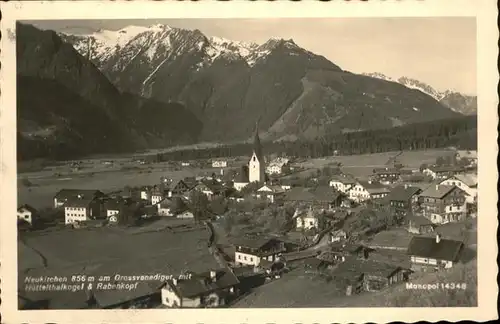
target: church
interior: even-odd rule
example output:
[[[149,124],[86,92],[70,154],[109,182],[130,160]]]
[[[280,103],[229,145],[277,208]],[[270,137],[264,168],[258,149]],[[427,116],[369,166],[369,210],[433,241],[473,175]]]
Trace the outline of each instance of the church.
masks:
[[[261,184],[266,181],[265,166],[265,161],[261,144],[258,132],[258,127],[256,127],[253,143],[253,150],[252,155],[247,165],[243,166],[238,176],[234,181],[234,188],[237,190],[241,190],[250,183],[257,182]]]

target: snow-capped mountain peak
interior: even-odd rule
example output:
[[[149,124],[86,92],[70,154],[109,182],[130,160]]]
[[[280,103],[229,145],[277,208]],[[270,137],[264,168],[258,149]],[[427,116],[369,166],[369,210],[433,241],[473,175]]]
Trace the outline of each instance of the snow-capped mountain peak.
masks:
[[[427,84],[418,80],[410,78],[404,76],[397,79],[387,76],[379,72],[372,73],[363,73],[363,75],[384,80],[387,81],[399,83],[408,88],[418,90],[432,97],[453,111],[468,115],[477,113],[477,98],[474,96],[465,95],[455,91],[451,90],[439,91]]]

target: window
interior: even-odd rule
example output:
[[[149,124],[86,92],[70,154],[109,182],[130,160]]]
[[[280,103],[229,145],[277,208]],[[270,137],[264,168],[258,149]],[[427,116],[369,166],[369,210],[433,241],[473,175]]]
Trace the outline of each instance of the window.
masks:
[[[251,256],[250,261],[253,262],[253,257],[252,258]]]
[[[248,257],[244,256],[244,260],[247,260],[247,258]]]

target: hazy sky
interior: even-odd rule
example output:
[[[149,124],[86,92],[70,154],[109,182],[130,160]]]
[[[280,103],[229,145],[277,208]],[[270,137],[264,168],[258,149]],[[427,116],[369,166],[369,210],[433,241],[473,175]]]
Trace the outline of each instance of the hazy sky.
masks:
[[[474,18],[462,17],[433,18],[309,18],[305,19],[293,18],[265,19],[167,19],[145,20],[111,20],[45,21],[29,22],[41,28],[76,33],[90,33],[101,28],[115,30],[131,25],[146,26],[159,23],[175,27],[190,29],[198,29],[208,36],[217,36],[235,40],[263,43],[272,36],[295,40],[298,45],[327,58],[342,68],[356,73],[369,72],[380,72],[392,77],[408,76],[427,83],[438,90],[453,90],[468,94],[476,94],[476,23]]]

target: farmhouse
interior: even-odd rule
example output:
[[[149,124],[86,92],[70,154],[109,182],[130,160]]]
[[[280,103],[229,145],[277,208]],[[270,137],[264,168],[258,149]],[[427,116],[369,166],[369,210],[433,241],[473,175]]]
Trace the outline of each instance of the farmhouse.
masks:
[[[413,237],[409,244],[407,253],[410,257],[410,260],[412,265],[412,269],[420,270],[435,269],[446,269],[450,268],[459,261],[460,255],[463,250],[464,246],[463,242],[454,240],[444,239],[438,234],[434,237],[425,237],[417,236]]]
[[[22,220],[32,225],[37,221],[39,215],[38,214],[37,210],[33,207],[27,204],[24,204],[17,209],[17,216],[18,220]]]
[[[206,195],[209,199],[213,199],[214,197],[219,195],[223,193],[223,188],[221,184],[216,180],[214,180],[202,179],[193,189],[201,192]]]
[[[267,173],[270,174],[279,174],[288,173],[290,170],[290,163],[288,158],[278,157],[270,162],[266,169]]]
[[[169,189],[164,189],[164,187],[160,186],[154,186],[151,191],[151,204],[154,205],[158,204],[161,201],[166,197],[171,197],[171,191],[167,190]]]
[[[389,191],[386,187],[379,183],[374,182],[370,181],[364,182],[366,181],[359,181],[349,192],[349,198],[354,201],[359,203],[365,201],[372,199],[378,199],[383,198],[388,195]]]
[[[466,199],[467,193],[461,189],[455,186],[443,186],[438,184],[434,186],[431,186],[422,192],[419,197],[420,213],[425,217],[429,219],[434,223],[439,224],[444,224],[450,222],[456,222],[464,220],[466,216],[467,208]]]
[[[373,174],[374,174],[376,180],[383,184],[390,184],[395,182],[399,180],[400,175],[400,171],[398,169],[394,168],[389,168],[385,167],[387,168],[377,168],[373,170]]]
[[[158,212],[158,216],[177,216],[181,215],[180,219],[181,218],[189,218],[189,210],[186,201],[182,197],[177,196],[173,197],[167,197],[159,203],[157,204]]]
[[[444,180],[439,183],[440,185],[451,186],[456,186],[461,189],[465,191],[468,195],[466,198],[468,203],[474,203],[477,196],[478,190],[478,186],[477,175],[469,173],[464,175],[458,174],[450,177]]]
[[[296,187],[292,188],[286,192],[283,198],[286,202],[302,203],[303,204],[325,210],[332,210],[335,208],[341,206],[342,200],[340,193],[334,191],[333,188],[326,186],[319,186],[315,188]]]
[[[270,202],[273,203],[282,200],[285,193],[285,191],[281,186],[273,185],[264,185],[256,191],[256,198],[262,198],[266,199]]]
[[[215,168],[224,168],[228,166],[228,162],[225,160],[214,160],[216,161],[212,161],[212,167]]]
[[[431,179],[443,180],[454,175],[464,173],[465,171],[463,168],[454,166],[432,166],[423,170],[423,173],[431,177],[433,178]]]
[[[408,280],[410,270],[390,264],[371,260],[362,260],[354,258],[349,258],[344,262],[340,263],[333,273],[336,277],[343,278],[347,282],[346,289],[346,295],[350,295],[354,293],[358,293],[364,291],[369,292],[382,290],[389,286],[397,284]]]
[[[403,186],[398,186],[391,190],[387,197],[385,198],[391,208],[398,214],[402,213],[406,213],[412,210],[414,205],[416,205],[418,201],[418,194],[422,192],[422,189],[406,185],[401,185]]]
[[[205,273],[195,274],[191,274],[189,278],[183,279],[174,278],[167,281],[161,289],[161,296],[162,304],[168,307],[183,308],[216,307],[226,305],[228,301],[235,298],[239,281],[235,275],[229,268],[224,269],[214,270]]]
[[[354,186],[356,185],[356,180],[344,175],[339,175],[341,176],[333,176],[329,183],[329,187],[333,187],[338,191],[347,194],[350,189]]]
[[[78,195],[77,197],[71,197],[66,200],[64,204],[65,216],[65,223],[69,224],[86,221],[91,219],[95,219],[100,218],[101,214],[101,210],[102,206],[99,200],[93,196]]]
[[[104,197],[104,193],[98,190],[75,189],[61,189],[54,197],[54,208],[62,207],[66,202],[68,199],[75,198],[79,196],[91,197],[98,198]]]
[[[278,240],[274,238],[259,237],[259,238],[251,239],[241,238],[232,243],[236,247],[235,258],[236,264],[243,265],[251,265],[258,266],[261,260],[273,261],[277,259],[282,253],[286,252],[284,242]]]
[[[307,230],[313,228],[319,229],[320,227],[320,215],[314,213],[312,207],[305,213],[299,214],[296,218],[296,228],[300,230],[301,229]]]

